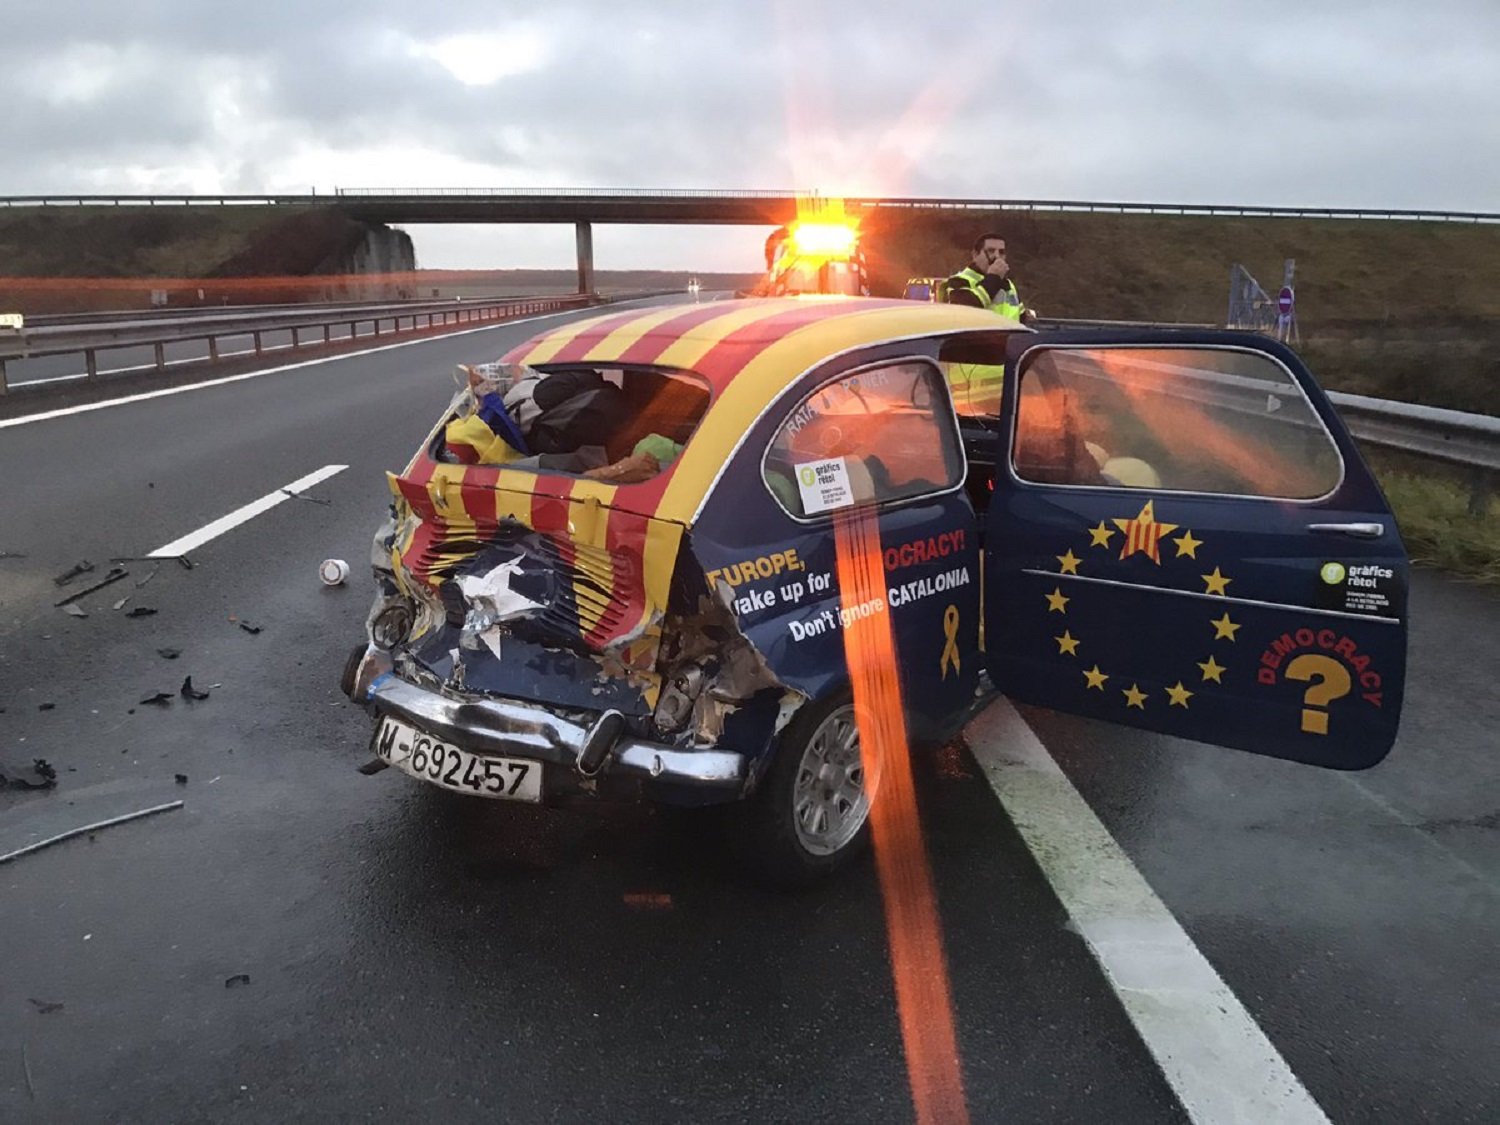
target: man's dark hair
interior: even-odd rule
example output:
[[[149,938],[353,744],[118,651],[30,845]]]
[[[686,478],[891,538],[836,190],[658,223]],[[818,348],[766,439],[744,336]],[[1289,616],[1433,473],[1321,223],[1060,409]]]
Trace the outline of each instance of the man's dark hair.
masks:
[[[972,247],[972,252],[977,253],[983,248],[984,243],[990,240],[1005,241],[1005,236],[998,233],[984,233],[976,239]]]

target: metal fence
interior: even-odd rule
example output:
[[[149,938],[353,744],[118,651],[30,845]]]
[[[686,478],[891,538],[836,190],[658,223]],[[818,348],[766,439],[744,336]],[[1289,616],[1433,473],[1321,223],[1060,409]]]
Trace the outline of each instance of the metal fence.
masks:
[[[88,381],[99,380],[98,354],[119,349],[151,347],[154,359],[152,369],[165,370],[167,344],[206,342],[209,364],[221,360],[219,344],[224,338],[251,338],[255,355],[264,354],[263,336],[268,333],[290,332],[293,351],[305,345],[326,346],[333,344],[332,329],[348,326],[350,340],[419,331],[440,330],[585,307],[601,302],[590,294],[353,306],[279,307],[274,309],[197,312],[189,314],[110,317],[78,323],[70,317],[44,318],[17,332],[0,332],[0,395],[8,394],[7,362],[54,355],[82,354]]]
[[[582,188],[337,188],[330,194],[144,195],[123,193],[109,194],[39,195],[0,197],[0,207],[99,206],[295,206],[337,205],[341,199],[477,200],[540,199],[596,200],[603,203],[699,200],[781,200],[790,204],[799,199],[825,198],[817,193],[769,190],[633,188],[601,190]],[[1500,223],[1500,212],[1426,208],[1343,207],[1292,207],[1245,204],[1215,204],[1045,199],[928,197],[840,197],[851,210],[900,209],[1071,212],[1239,217],[1261,217],[1479,223]]]

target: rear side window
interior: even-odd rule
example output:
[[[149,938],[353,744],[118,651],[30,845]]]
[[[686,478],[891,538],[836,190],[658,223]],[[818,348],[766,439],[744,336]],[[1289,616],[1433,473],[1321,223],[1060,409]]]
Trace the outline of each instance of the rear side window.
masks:
[[[1342,460],[1334,443],[1291,373],[1262,353],[1228,348],[1050,348],[1032,354],[1022,370],[1013,463],[1018,478],[1039,483],[1125,487],[1312,500],[1332,492],[1342,478]]]
[[[783,508],[796,519],[810,518],[858,504],[895,502],[951,489],[961,482],[963,462],[956,426],[944,394],[941,373],[928,361],[913,360],[865,368],[824,386],[803,401],[784,422],[768,447],[763,463],[763,480]]]

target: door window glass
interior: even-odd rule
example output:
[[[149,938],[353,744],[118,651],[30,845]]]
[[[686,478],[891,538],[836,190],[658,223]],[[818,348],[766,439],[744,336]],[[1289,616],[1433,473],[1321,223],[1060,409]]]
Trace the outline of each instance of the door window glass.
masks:
[[[782,506],[798,519],[857,504],[895,502],[956,487],[962,477],[963,461],[953,416],[943,393],[941,375],[929,361],[909,361],[863,369],[820,388],[800,404],[781,426],[763,458],[763,480]]]
[[[1308,499],[1328,495],[1341,480],[1342,464],[1338,450],[1297,383],[1284,367],[1260,353],[1233,348],[1049,348],[1029,356],[1021,374],[1013,465],[1018,476],[1026,481]]]

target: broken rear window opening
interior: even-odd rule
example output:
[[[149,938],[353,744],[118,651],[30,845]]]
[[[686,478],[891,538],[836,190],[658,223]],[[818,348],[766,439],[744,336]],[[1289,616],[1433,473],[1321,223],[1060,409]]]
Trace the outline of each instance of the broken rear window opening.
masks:
[[[430,450],[434,459],[442,462],[491,465],[577,475],[610,483],[627,484],[651,479],[675,461],[707,408],[711,394],[706,382],[691,373],[675,369],[641,366],[548,365],[539,367],[493,364],[458,368],[466,385],[455,398]]]

